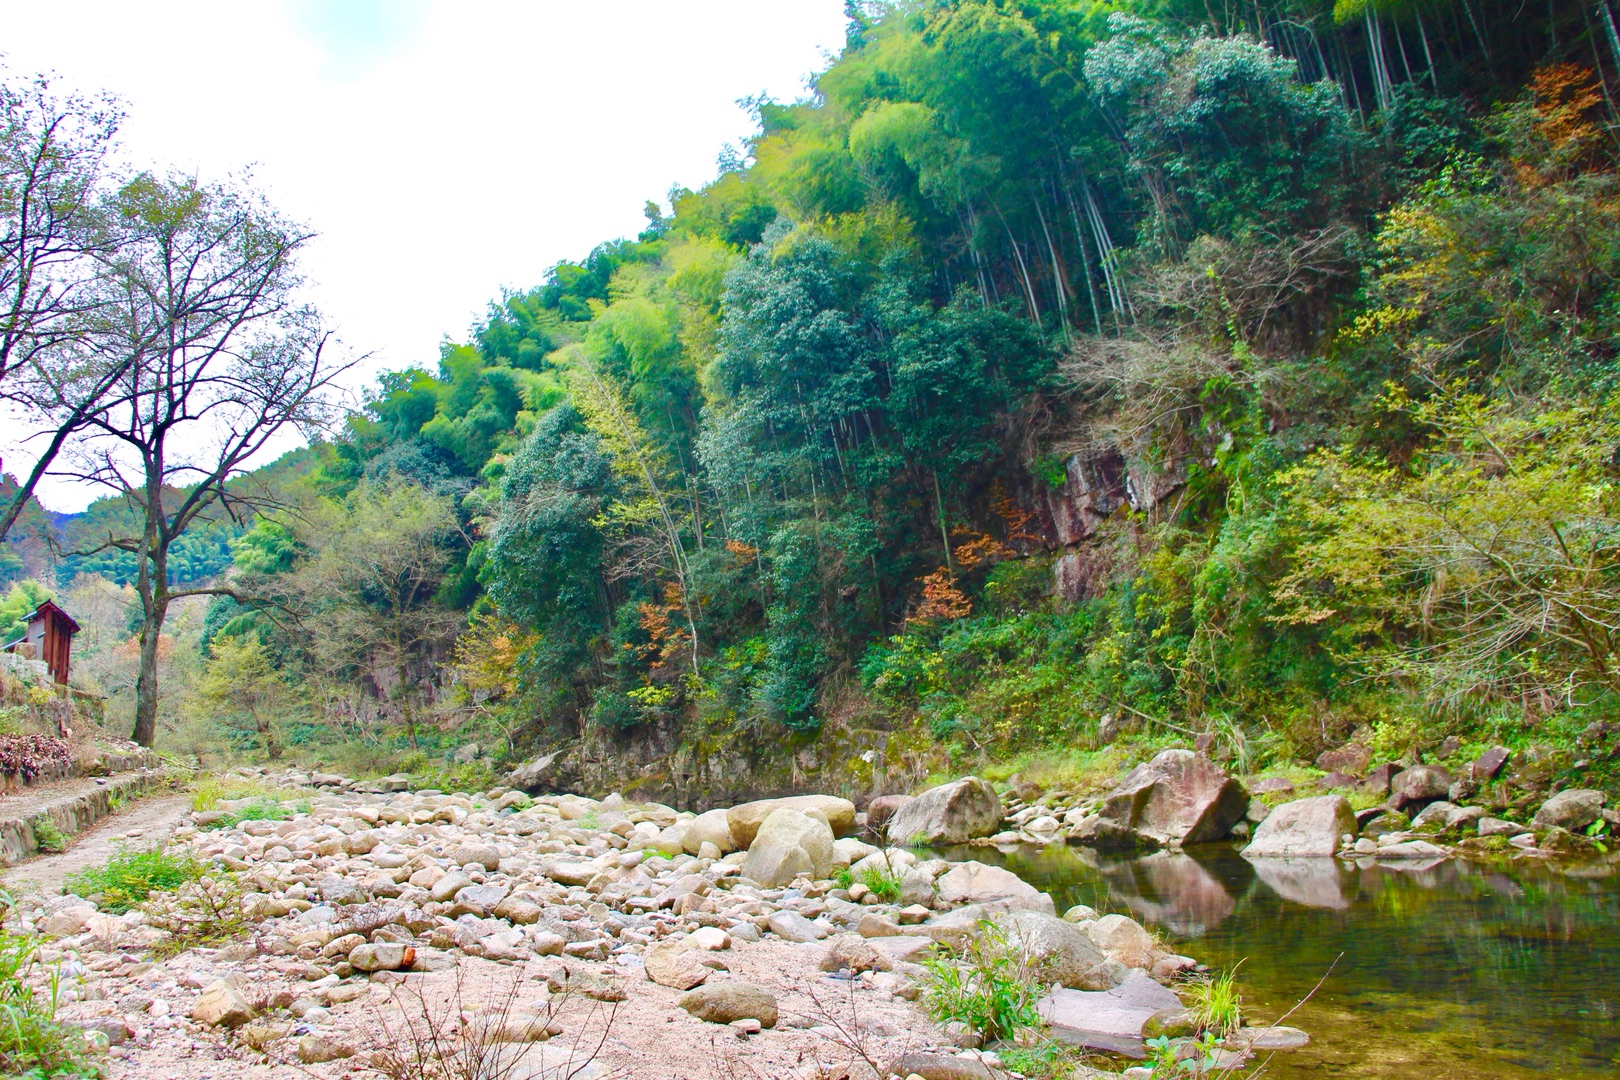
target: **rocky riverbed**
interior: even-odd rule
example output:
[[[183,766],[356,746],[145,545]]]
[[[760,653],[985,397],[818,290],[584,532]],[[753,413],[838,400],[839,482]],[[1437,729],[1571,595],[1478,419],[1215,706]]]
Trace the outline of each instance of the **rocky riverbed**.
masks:
[[[660,805],[496,790],[472,795],[422,791],[368,792],[342,777],[264,776],[265,781],[316,786],[286,819],[233,820],[233,804],[190,816],[170,841],[216,867],[192,892],[192,921],[167,919],[164,906],[117,915],[99,911],[96,896],[60,895],[13,910],[7,927],[47,936],[44,958],[60,972],[64,1016],[107,1044],[112,1077],[337,1076],[402,1069],[413,1054],[469,1051],[522,1061],[510,1077],[980,1077],[1004,1074],[995,1052],[965,1047],[965,1032],[935,1027],[916,1002],[928,956],[953,954],[992,926],[1023,953],[1044,990],[1041,1012],[1056,1036],[1139,1054],[1142,1033],[1188,1027],[1175,984],[1196,962],[1172,952],[1132,919],[1076,907],[1058,916],[1049,897],[1006,870],[970,860],[953,862],[866,842],[880,837],[846,799],[802,795],[691,815]],[[991,786],[969,777],[893,809],[902,827],[946,837],[999,829],[1005,814]],[[241,913],[241,934],[178,952],[171,931],[208,933],[196,903],[216,903],[222,926]],[[1245,1031],[1227,1042],[1228,1056],[1304,1038],[1299,1032]]]
[[[970,776],[918,795],[876,797],[862,812],[843,798],[815,794],[757,801],[695,814],[659,804],[499,789],[474,795],[410,789],[406,776],[359,783],[337,775],[245,772],[284,796],[268,814],[263,799],[187,814],[167,846],[209,865],[207,877],[123,914],[100,910],[106,896],[57,895],[12,909],[7,929],[44,936],[43,958],[60,979],[63,1015],[106,1046],[113,1077],[414,1075],[412,1057],[481,1054],[519,1077],[982,1077],[1006,1074],[994,1049],[977,1048],[969,1031],[933,1023],[918,1003],[930,960],[964,956],[987,935],[1010,944],[1023,961],[1049,1037],[1117,1054],[1120,1069],[1156,1034],[1184,1037],[1194,1026],[1177,989],[1198,968],[1130,918],[1079,906],[1057,913],[1050,896],[997,865],[928,856],[930,845],[1066,843],[1103,850],[1172,848],[1237,838],[1258,873],[1287,877],[1312,860],[1436,860],[1491,844],[1518,858],[1579,850],[1615,817],[1599,791],[1555,792],[1521,825],[1463,803],[1468,785],[1428,765],[1384,770],[1380,804],[1359,810],[1339,791],[1297,798],[1277,784],[1255,783],[1256,793],[1196,750],[1167,750],[1133,769],[1107,794],[1079,800],[1057,790],[1022,799]],[[1217,1051],[1223,1063],[1306,1042],[1303,1031],[1269,1028],[1234,1033]]]

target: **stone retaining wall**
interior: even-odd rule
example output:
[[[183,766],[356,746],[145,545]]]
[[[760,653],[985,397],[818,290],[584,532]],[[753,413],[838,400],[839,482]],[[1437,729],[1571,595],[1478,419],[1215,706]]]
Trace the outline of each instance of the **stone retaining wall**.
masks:
[[[0,821],[0,861],[9,866],[38,853],[39,845],[31,822],[41,816],[48,816],[63,834],[77,833],[114,812],[112,800],[115,795],[124,800],[132,799],[161,784],[167,775],[162,769],[142,769],[111,778],[105,784],[78,795],[65,796],[38,808],[27,819],[15,818]]]
[[[46,763],[34,778],[27,780],[15,774],[0,774],[0,794],[9,795],[21,793],[32,787],[85,776],[109,776],[137,769],[150,769],[158,767],[158,758],[151,749],[139,748],[126,752],[99,751],[91,757],[79,757],[72,761]]]

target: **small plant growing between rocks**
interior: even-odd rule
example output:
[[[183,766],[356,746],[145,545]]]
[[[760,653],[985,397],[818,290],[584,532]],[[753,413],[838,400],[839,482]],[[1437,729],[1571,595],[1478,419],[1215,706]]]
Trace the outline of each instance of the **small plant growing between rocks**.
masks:
[[[204,864],[190,855],[175,855],[159,850],[141,852],[118,852],[101,867],[94,867],[68,877],[66,884],[69,890],[97,903],[101,910],[114,914],[121,914],[146,901],[153,891],[173,891],[185,883],[199,878],[205,870]]]
[[[35,989],[26,979],[32,968],[40,963],[37,952],[39,942],[37,938],[0,932],[0,1075],[23,1077],[92,1077],[98,1075],[95,1066],[84,1059],[85,1044],[79,1033],[55,1021],[58,999],[56,973],[52,972],[45,990]],[[10,907],[9,898],[0,893],[0,907]]]
[[[1236,969],[1230,972],[1211,977],[1207,976],[1195,979],[1187,985],[1190,1009],[1200,1030],[1211,1033],[1218,1038],[1226,1037],[1239,1029],[1243,1023],[1242,994],[1236,982]]]
[[[216,946],[248,934],[252,926],[243,908],[244,891],[239,881],[228,874],[215,877],[204,876],[181,884],[172,892],[157,893],[140,906],[147,916],[148,924],[167,933],[171,936],[153,947],[153,956],[164,957],[173,956],[192,948]]]
[[[42,814],[30,819],[29,824],[34,835],[38,850],[47,853],[58,853],[66,849],[68,836],[61,831],[52,818]]]
[[[942,1025],[958,1024],[983,1043],[1014,1038],[1022,1031],[1040,1026],[1036,1003],[1042,988],[1029,978],[1022,953],[997,926],[985,920],[966,949],[962,961],[934,957],[924,962],[929,973],[923,989],[923,1002],[931,1018]]]
[[[1218,1036],[1206,1030],[1197,1041],[1173,1040],[1166,1036],[1147,1040],[1144,1045],[1151,1055],[1148,1062],[1152,1077],[1203,1077],[1216,1071],[1219,1067],[1215,1052]]]

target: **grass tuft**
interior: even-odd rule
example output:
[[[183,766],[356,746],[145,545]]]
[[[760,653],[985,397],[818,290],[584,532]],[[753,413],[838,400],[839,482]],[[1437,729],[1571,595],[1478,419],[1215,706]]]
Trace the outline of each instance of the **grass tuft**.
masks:
[[[1243,1020],[1242,996],[1236,980],[1234,971],[1214,976],[1206,976],[1194,980],[1187,985],[1189,1008],[1201,1030],[1224,1038],[1240,1028]]]
[[[175,855],[160,849],[141,852],[121,851],[99,867],[94,867],[68,877],[65,884],[75,894],[95,901],[102,910],[116,914],[124,913],[147,900],[153,891],[171,891],[201,876],[205,869],[205,865],[191,855]]]

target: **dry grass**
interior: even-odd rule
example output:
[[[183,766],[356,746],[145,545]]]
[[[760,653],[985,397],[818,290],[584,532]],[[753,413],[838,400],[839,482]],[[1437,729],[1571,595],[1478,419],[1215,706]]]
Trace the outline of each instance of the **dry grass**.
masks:
[[[594,1062],[608,1038],[617,1014],[617,1003],[598,1003],[566,991],[537,998],[532,1011],[523,999],[524,972],[518,969],[507,983],[492,988],[478,1000],[469,1000],[464,970],[458,967],[454,980],[444,993],[424,978],[408,978],[398,985],[387,1007],[373,1010],[382,1036],[379,1048],[357,1059],[365,1068],[390,1080],[572,1080]],[[549,1039],[567,1031],[571,1040],[566,1050],[550,1044]],[[536,1058],[544,1059],[544,1071],[535,1071]]]

